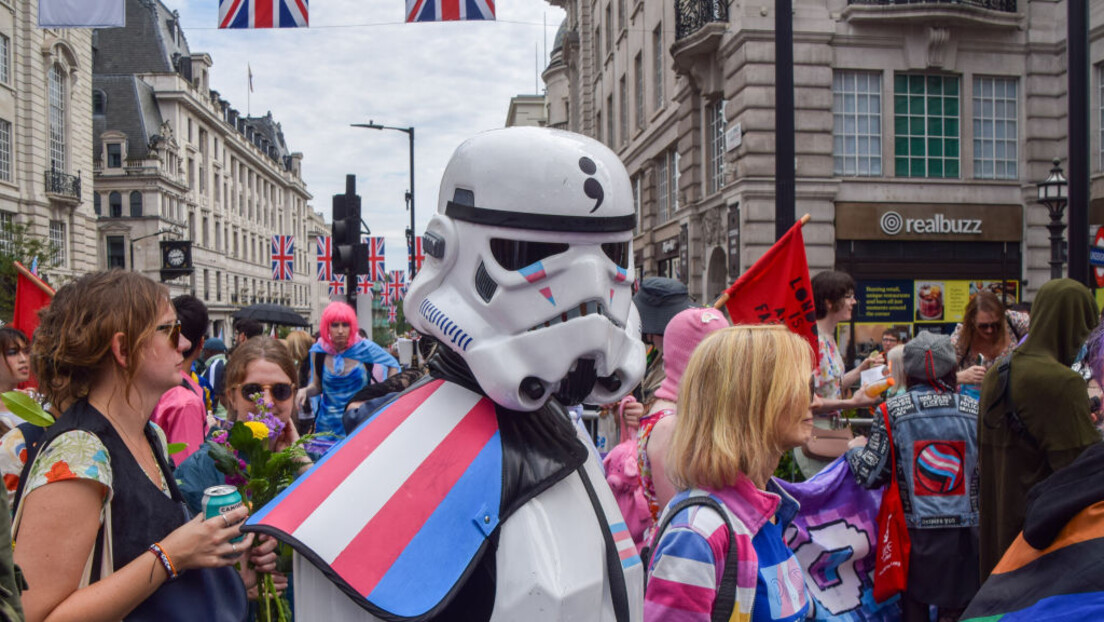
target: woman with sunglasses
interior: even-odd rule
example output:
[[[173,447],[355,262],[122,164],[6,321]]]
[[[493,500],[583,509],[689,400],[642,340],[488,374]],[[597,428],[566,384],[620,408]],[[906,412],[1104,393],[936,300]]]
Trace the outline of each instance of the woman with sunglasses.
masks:
[[[1029,319],[1027,314],[1006,309],[999,297],[988,291],[980,291],[967,304],[962,322],[957,325],[951,339],[956,354],[957,370],[956,378],[960,393],[970,395],[976,399],[980,397],[980,385],[987,371],[999,357],[1009,354],[1028,331]]]
[[[252,545],[253,535],[232,543],[248,511],[243,507],[210,519],[199,516],[190,520],[169,465],[164,433],[148,421],[160,395],[177,384],[188,341],[180,336],[176,315],[164,287],[133,272],[111,271],[88,274],[60,289],[43,314],[32,348],[32,366],[44,396],[64,413],[46,433],[30,463],[18,494],[14,527],[14,556],[31,588],[22,595],[27,620],[85,620],[154,619],[164,622],[176,620],[243,620],[247,612],[244,586],[232,567]]]
[[[296,368],[286,347],[278,340],[265,336],[252,338],[235,348],[226,365],[226,398],[228,405],[228,420],[233,422],[257,412],[256,396],[261,396],[264,401],[272,405],[272,414],[286,424],[280,436],[271,439],[272,450],[278,451],[293,445],[300,438],[294,422],[296,382]],[[175,473],[188,505],[195,511],[200,510],[204,489],[225,483],[225,475],[216,469],[214,461],[203,447],[179,466]],[[304,469],[311,465],[305,462]]]

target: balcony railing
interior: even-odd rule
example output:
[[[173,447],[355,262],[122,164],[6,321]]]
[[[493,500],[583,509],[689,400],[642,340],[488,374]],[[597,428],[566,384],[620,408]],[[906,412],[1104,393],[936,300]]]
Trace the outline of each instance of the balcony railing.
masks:
[[[728,3],[724,0],[678,0],[676,7],[676,40],[680,40],[690,36],[709,23],[720,22],[724,23],[728,21]]]
[[[45,190],[48,194],[52,194],[73,199],[79,201],[81,197],[81,178],[78,176],[73,176],[54,170],[47,170],[44,172],[45,180]]]
[[[855,5],[867,5],[896,6],[921,4],[938,5],[957,5],[1010,13],[1015,13],[1017,9],[1017,0],[848,0],[848,4]]]

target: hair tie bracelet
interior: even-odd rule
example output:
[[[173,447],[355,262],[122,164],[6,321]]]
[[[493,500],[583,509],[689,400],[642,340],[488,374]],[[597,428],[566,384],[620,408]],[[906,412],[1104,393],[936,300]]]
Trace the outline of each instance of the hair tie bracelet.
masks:
[[[161,564],[167,572],[169,581],[175,580],[179,575],[171,559],[161,546],[160,543],[154,543],[147,549],[152,552],[153,552]]]

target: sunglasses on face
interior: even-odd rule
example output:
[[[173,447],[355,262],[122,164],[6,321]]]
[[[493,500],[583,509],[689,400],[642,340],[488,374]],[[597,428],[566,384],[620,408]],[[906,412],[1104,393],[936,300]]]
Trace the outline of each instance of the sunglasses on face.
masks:
[[[181,324],[178,320],[174,322],[163,324],[156,326],[155,330],[163,332],[167,330],[170,343],[174,348],[179,347],[179,340],[181,329]]]
[[[977,323],[976,326],[979,330],[988,332],[989,331],[996,331],[999,327],[999,322],[990,322],[988,323]]]
[[[249,383],[240,385],[241,396],[246,400],[252,400],[254,395],[261,394],[267,389],[270,393],[273,399],[280,402],[290,399],[294,391],[294,387],[289,383],[263,384],[257,383]]]

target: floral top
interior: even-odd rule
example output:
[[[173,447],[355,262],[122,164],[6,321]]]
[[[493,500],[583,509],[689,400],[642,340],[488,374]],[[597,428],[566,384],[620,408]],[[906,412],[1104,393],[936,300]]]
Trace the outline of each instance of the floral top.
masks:
[[[1030,319],[1027,313],[1010,310],[1006,310],[1005,315],[1009,340],[1007,345],[997,358],[1009,354],[1019,343],[1028,332]],[[978,362],[969,358],[968,344],[961,343],[960,339],[963,326],[960,321],[951,336],[951,342],[956,354],[956,364],[959,371],[969,368]],[[981,363],[987,369],[992,366],[996,359],[990,359]]]
[[[11,507],[20,481],[21,473],[27,457],[27,452],[25,438],[22,430],[17,427],[11,430],[0,439],[0,476],[2,476],[7,497],[9,508]]]
[[[817,368],[814,372],[814,391],[817,396],[826,399],[842,399],[842,381],[845,371],[845,366],[836,341],[827,335],[818,335],[818,344],[819,356]]]
[[[109,454],[105,446],[95,434],[82,430],[74,430],[59,435],[37,455],[28,473],[28,480],[24,490],[24,495],[46,484],[72,479],[88,479],[102,484],[108,491],[104,498],[103,504],[110,502],[113,479]],[[167,446],[166,436],[161,428],[151,422],[160,444],[159,450],[165,453]],[[164,476],[158,468],[161,490],[165,495],[170,495]]]

